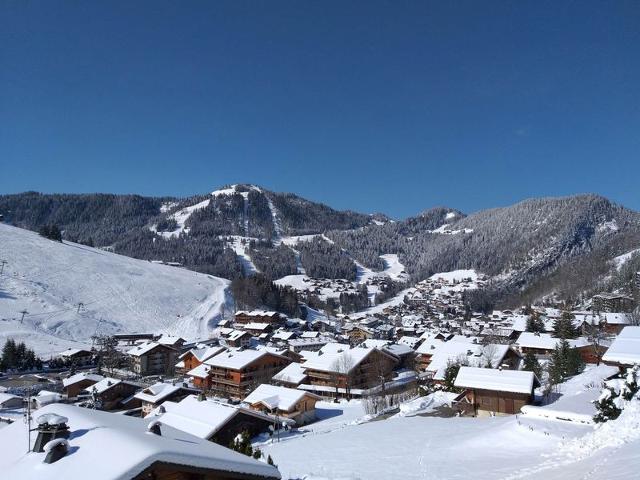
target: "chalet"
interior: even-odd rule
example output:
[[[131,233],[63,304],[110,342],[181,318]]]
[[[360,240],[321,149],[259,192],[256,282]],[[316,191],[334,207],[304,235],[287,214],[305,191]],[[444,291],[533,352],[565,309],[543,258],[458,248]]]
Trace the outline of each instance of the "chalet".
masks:
[[[133,396],[141,401],[142,411],[142,416],[145,417],[160,405],[167,401],[172,401],[176,402],[181,400],[191,394],[197,393],[197,390],[180,385],[175,385],[168,383],[157,383],[140,391]]]
[[[107,377],[93,385],[84,389],[82,393],[85,398],[89,398],[93,402],[97,409],[108,411],[126,409],[133,409],[141,406],[141,401],[135,398],[135,393],[141,389],[141,385],[133,382]]]
[[[347,333],[347,334],[352,342],[357,343],[367,339],[371,339],[375,337],[375,333],[373,329],[363,326],[353,326]]]
[[[267,323],[273,325],[280,325],[286,321],[286,316],[280,314],[280,313],[273,311],[254,310],[252,311],[238,311],[235,315],[235,323],[241,325],[251,323]]]
[[[0,410],[8,409],[21,408],[23,405],[23,398],[18,396],[6,393],[0,393]]]
[[[249,347],[251,344],[252,335],[248,332],[240,330],[233,330],[223,337],[224,341],[227,346],[239,348],[242,347]]]
[[[547,357],[551,355],[561,340],[546,333],[522,332],[518,338],[516,345],[523,354],[530,353],[540,356]],[[596,346],[589,341],[584,337],[578,337],[580,338],[567,340],[571,348],[578,350],[582,359],[586,363],[598,363],[602,355],[606,350],[606,346]]]
[[[184,374],[189,371],[194,369],[210,358],[226,350],[225,347],[217,345],[211,346],[199,345],[184,353],[179,356],[179,361],[175,366],[177,372]]]
[[[167,426],[149,423],[136,418],[67,405],[55,404],[44,408],[36,418],[39,422],[37,431],[29,433],[35,440],[29,452],[25,454],[25,447],[28,443],[28,433],[22,422],[17,422],[0,429],[0,443],[2,450],[0,457],[0,469],[6,479],[49,479],[86,480],[87,476],[94,480],[131,479],[197,479],[276,480],[281,478],[278,470],[274,467],[223,447]],[[45,434],[52,435],[58,444],[43,448]],[[56,426],[52,434],[49,422]]]
[[[74,348],[69,348],[58,355],[69,365],[73,364],[79,367],[91,365],[93,364],[93,353],[87,350]]]
[[[206,399],[202,396],[189,395],[180,402],[166,402],[147,418],[153,418],[157,415],[157,420],[162,424],[185,432],[199,438],[226,446],[238,435],[246,431],[252,436],[269,431],[276,423],[276,418],[258,411],[238,405],[233,405],[210,399]]]
[[[607,352],[603,355],[602,359],[605,364],[621,367],[628,367],[636,364],[640,364],[640,326],[626,326],[618,336],[613,341]]]
[[[288,387],[295,388],[306,382],[308,377],[305,372],[304,365],[296,362],[292,362],[272,377],[272,383]]]
[[[484,367],[510,369],[518,369],[522,357],[512,348],[508,345],[496,344],[479,345],[473,342],[451,341],[443,343],[437,346],[425,371],[432,376],[433,380],[440,382],[444,380],[447,367],[451,362],[474,367]]]
[[[261,384],[245,398],[244,402],[249,405],[251,409],[293,420],[298,426],[313,422],[316,418],[315,413],[315,403],[322,398],[312,393],[290,388],[265,384]]]
[[[178,354],[177,350],[171,347],[155,342],[145,342],[127,351],[127,355],[131,358],[131,367],[134,372],[141,376],[152,375],[160,375],[173,373],[174,368]]]
[[[31,397],[32,408],[40,409],[50,404],[61,402],[63,401],[63,395],[58,392],[49,391],[45,390],[40,390],[35,396]]]
[[[271,324],[267,323],[249,322],[238,327],[238,328],[250,333],[253,336],[258,336],[264,334],[273,332],[273,327]]]
[[[466,390],[456,400],[456,404],[466,413],[476,416],[484,414],[517,414],[523,406],[532,403],[534,396],[534,389],[540,384],[533,372],[482,368],[462,366],[459,371],[453,385]]]
[[[231,351],[225,352],[212,357],[195,369],[187,373],[194,378],[194,385],[204,390],[210,391],[219,396],[241,400],[259,384],[269,382],[274,375],[289,364],[290,360],[285,357],[266,350],[248,350]]]
[[[303,366],[308,377],[309,384],[304,384],[301,388],[327,395],[336,394],[349,396],[363,390],[369,389],[391,379],[393,370],[398,362],[397,358],[381,350],[373,348],[362,348],[358,347],[350,349],[346,345],[342,345],[342,349],[334,352],[325,353],[321,351],[319,355],[306,361]]]
[[[95,384],[104,379],[102,375],[82,372],[62,380],[64,393],[66,394],[67,398],[75,398],[85,389]]]

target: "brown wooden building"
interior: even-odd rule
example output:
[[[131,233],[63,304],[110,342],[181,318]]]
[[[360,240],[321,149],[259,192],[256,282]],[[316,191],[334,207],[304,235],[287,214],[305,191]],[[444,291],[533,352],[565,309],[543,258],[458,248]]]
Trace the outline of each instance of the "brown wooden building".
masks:
[[[525,371],[504,370],[474,367],[461,367],[453,385],[466,390],[455,400],[457,405],[463,413],[470,414],[475,416],[485,414],[514,414],[519,413],[522,406],[532,403],[534,398],[534,388],[540,384],[533,372]]]
[[[386,352],[373,348],[362,348],[358,347],[350,349],[345,344],[345,350],[334,353],[324,353],[302,364],[305,370],[310,385],[314,386],[335,388],[339,396],[343,394],[349,397],[351,389],[367,390],[391,379],[393,370],[398,362],[396,357]],[[326,391],[331,394],[331,389]]]
[[[281,355],[264,350],[254,350],[248,349],[246,350],[224,352],[213,357],[206,361],[199,369],[205,370],[206,376],[194,377],[194,384],[202,389],[224,397],[241,400],[256,387],[262,383],[268,383],[274,375],[290,363],[289,359]]]

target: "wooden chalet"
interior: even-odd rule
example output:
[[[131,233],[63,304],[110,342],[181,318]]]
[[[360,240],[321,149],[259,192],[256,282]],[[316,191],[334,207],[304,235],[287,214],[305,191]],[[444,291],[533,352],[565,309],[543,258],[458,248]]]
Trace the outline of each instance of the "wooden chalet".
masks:
[[[333,352],[323,353],[307,361],[302,365],[308,378],[310,390],[327,395],[349,396],[354,392],[350,390],[366,390],[377,386],[391,379],[393,370],[398,362],[396,357],[384,351],[373,348],[362,348],[358,347],[350,349],[345,345],[343,350]]]
[[[82,391],[104,379],[102,375],[93,374],[84,372],[82,372],[62,380],[63,384],[63,390],[67,397],[68,398],[76,398]]]
[[[192,377],[195,386],[216,395],[234,399],[241,400],[261,383],[268,383],[274,375],[288,365],[290,361],[287,357],[265,350],[255,350],[248,349],[242,350],[225,352],[212,357],[201,365],[187,374]]]
[[[265,384],[261,384],[245,398],[244,402],[248,404],[251,409],[293,420],[296,425],[305,425],[315,420],[315,403],[322,398],[312,393],[296,389]]]
[[[496,369],[462,366],[458,373],[454,385],[465,390],[454,402],[463,413],[475,416],[495,414],[514,414],[519,413],[522,407],[533,402],[534,396],[534,390],[540,383],[533,372]]]

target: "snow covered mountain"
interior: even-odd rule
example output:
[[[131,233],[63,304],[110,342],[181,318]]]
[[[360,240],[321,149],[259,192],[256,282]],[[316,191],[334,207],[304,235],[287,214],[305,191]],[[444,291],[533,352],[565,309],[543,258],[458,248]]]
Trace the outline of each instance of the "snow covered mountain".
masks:
[[[375,274],[388,268],[385,257],[392,254],[407,269],[403,278],[415,283],[435,273],[463,269],[473,269],[493,277],[493,295],[497,300],[516,296],[534,299],[554,292],[568,298],[597,287],[610,273],[613,259],[640,247],[640,215],[597,195],[579,195],[570,197],[530,199],[511,206],[481,211],[468,215],[452,208],[436,207],[403,221],[393,221],[383,215],[369,215],[347,211],[338,211],[292,194],[275,193],[254,185],[238,184],[224,187],[207,194],[184,199],[105,195],[43,195],[31,192],[25,194],[0,196],[0,211],[9,223],[34,230],[50,223],[61,227],[65,239],[105,248],[135,258],[179,263],[189,269],[230,279],[240,278],[260,273],[272,280],[299,275],[355,281],[364,269]]]
[[[44,238],[33,232],[0,224],[0,260],[5,261],[0,281],[0,343],[7,337],[25,341],[44,357],[73,345],[90,345],[90,337],[96,333],[135,332],[165,332],[178,334],[186,338],[204,338],[230,308],[227,280],[183,269],[130,258],[105,251],[69,242],[61,243]]]

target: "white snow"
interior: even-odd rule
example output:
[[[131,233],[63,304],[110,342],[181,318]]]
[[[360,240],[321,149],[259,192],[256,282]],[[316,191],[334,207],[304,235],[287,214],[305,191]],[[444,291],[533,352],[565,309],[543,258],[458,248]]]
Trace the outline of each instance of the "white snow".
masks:
[[[101,250],[67,242],[61,243],[46,239],[33,232],[0,224],[0,247],[3,259],[7,260],[0,285],[0,340],[11,337],[24,342],[45,358],[69,348],[87,348],[94,333],[156,332],[176,333],[187,339],[206,337],[221,318],[225,307],[230,311],[230,298],[227,292],[229,281],[183,269],[129,258]],[[21,323],[23,309],[28,312]]]
[[[468,278],[475,282],[478,278],[478,274],[475,270],[469,269],[463,269],[447,272],[436,273],[429,278],[432,280],[443,280],[449,282],[458,282]]]
[[[620,270],[624,265],[626,263],[635,255],[639,253],[640,253],[640,248],[638,248],[630,251],[622,255],[618,256],[613,259],[614,264],[617,270]]]
[[[461,366],[454,383],[456,387],[488,390],[501,392],[524,393],[532,393],[534,382],[534,373],[529,371],[506,370]]]
[[[155,462],[184,465],[272,478],[279,478],[277,471],[272,467],[208,441],[203,440],[163,425],[159,436],[147,431],[147,422],[141,419],[67,405],[55,404],[44,408],[36,414],[55,414],[67,417],[71,434],[68,439],[69,453],[54,463],[47,464],[43,463],[46,453],[24,453],[27,442],[27,430],[21,421],[0,429],[0,467],[4,478],[35,480],[62,478],[69,480],[84,480],[88,476],[96,480],[127,479],[136,477]]]

